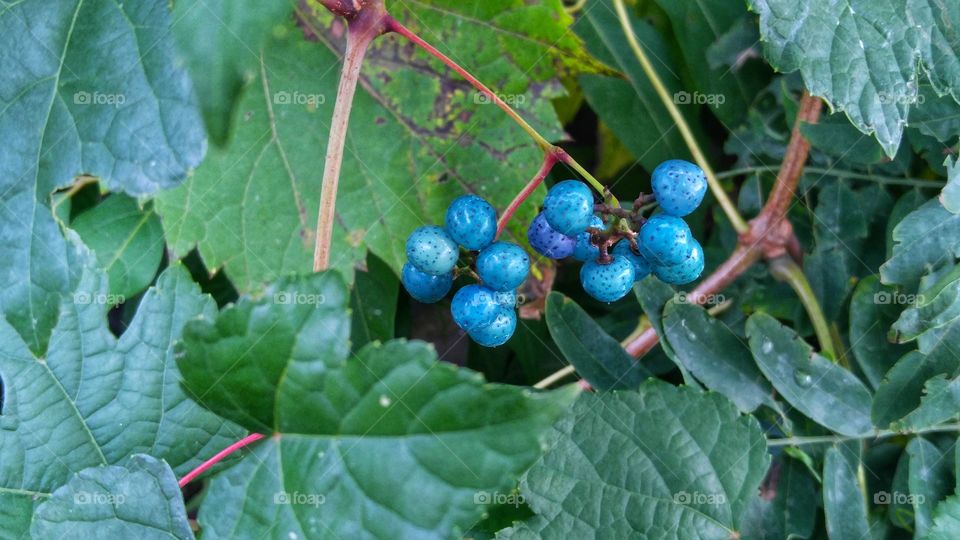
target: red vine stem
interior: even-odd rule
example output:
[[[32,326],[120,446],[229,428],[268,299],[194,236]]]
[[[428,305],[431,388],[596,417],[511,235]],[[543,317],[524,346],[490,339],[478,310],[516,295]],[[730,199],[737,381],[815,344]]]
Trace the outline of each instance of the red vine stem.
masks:
[[[507,224],[521,204],[529,197],[544,180],[559,159],[555,152],[546,152],[541,167],[536,174],[520,192],[515,197],[504,211],[498,221],[497,232],[497,238],[501,235]]]
[[[232,444],[209,459],[188,473],[179,480],[178,485],[182,488],[197,477],[234,452],[252,443],[264,438],[264,434],[254,433]]]
[[[694,303],[703,303],[709,296],[720,292],[755,263],[763,258],[772,259],[783,255],[795,241],[790,224],[785,218],[809,154],[810,145],[799,130],[802,123],[816,123],[819,118],[823,102],[804,91],[788,146],[775,183],[768,200],[760,214],[750,222],[750,229],[740,236],[737,247],[729,258],[688,295]],[[651,327],[623,346],[625,350],[635,357],[643,356],[657,344],[659,337]]]

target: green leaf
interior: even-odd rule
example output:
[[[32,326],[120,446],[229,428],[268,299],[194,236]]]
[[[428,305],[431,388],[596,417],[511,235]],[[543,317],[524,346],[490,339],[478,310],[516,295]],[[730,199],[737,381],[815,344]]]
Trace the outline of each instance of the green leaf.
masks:
[[[250,428],[274,436],[257,446],[252,455],[214,479],[198,517],[208,538],[229,538],[239,529],[260,537],[272,530],[283,536],[383,536],[449,538],[479,520],[486,505],[482,493],[507,493],[519,475],[539,457],[545,432],[575,396],[575,387],[538,395],[518,387],[485,384],[481,375],[437,360],[435,351],[425,343],[398,341],[370,344],[351,355],[348,346],[347,290],[338,274],[328,272],[280,281],[255,298],[244,297],[212,320],[194,320],[184,329],[184,354],[179,360],[186,386],[209,408]]]
[[[754,497],[744,513],[742,520],[741,539],[746,540],[802,539],[810,538],[816,523],[817,511],[817,483],[804,464],[794,459],[783,457],[774,462],[770,476],[771,486],[762,485],[760,494]]]
[[[365,271],[358,271],[355,275],[355,283],[351,291],[350,305],[352,314],[351,335],[352,345],[355,349],[374,341],[384,342],[394,338],[396,310],[399,291],[399,280],[390,267],[377,257],[368,254]]]
[[[616,68],[623,73],[626,79],[597,75],[580,75],[579,80],[590,107],[620,140],[645,169],[652,170],[663,161],[674,158],[689,158],[690,154],[670,116],[630,48],[610,0],[594,0],[573,28],[584,39],[588,50],[600,60]],[[638,40],[654,61],[658,75],[672,94],[682,91],[681,81],[672,66],[659,59],[670,58],[669,49],[663,39],[650,24],[631,14],[631,25]],[[691,119],[695,111],[695,107],[685,107],[683,112]]]
[[[932,527],[934,510],[937,504],[951,493],[954,487],[952,463],[947,454],[932,443],[920,437],[914,437],[907,445],[905,454],[909,462],[908,485],[914,511],[914,529],[916,538],[923,538]]]
[[[929,331],[944,327],[955,323],[960,317],[960,266],[959,264],[941,277],[930,287],[923,290],[921,294],[917,295],[914,304],[903,311],[891,330],[891,340],[900,343],[912,341]]]
[[[12,52],[0,88],[0,136],[9,146],[0,158],[0,203],[7,211],[0,213],[0,242],[6,247],[0,265],[0,301],[6,320],[14,327],[35,354],[43,354],[58,317],[59,297],[73,290],[80,276],[75,269],[83,265],[74,245],[65,241],[50,212],[50,194],[82,173],[100,177],[110,190],[142,195],[179,183],[204,155],[205,137],[200,116],[195,110],[190,83],[185,73],[175,65],[168,33],[171,21],[166,1],[156,0],[131,3],[26,0],[5,5],[0,15],[0,48]]]
[[[960,256],[960,215],[950,213],[934,198],[906,216],[895,228],[893,232],[894,247],[892,257],[880,267],[881,280],[888,284],[898,284],[914,288],[923,275],[939,267],[953,264],[955,258]]]
[[[941,94],[952,91],[954,99],[960,100],[960,52],[956,29],[960,20],[960,9],[948,3],[925,0],[801,0],[750,0],[751,8],[760,15],[760,28],[767,58],[775,68],[786,73],[799,71],[810,93],[825,98],[837,111],[843,111],[863,133],[874,134],[891,158],[895,155],[911,108],[918,103],[920,75],[921,71]]]
[[[117,303],[121,303],[142,291],[153,281],[162,258],[164,249],[163,231],[160,221],[149,202],[142,210],[135,199],[115,193],[93,208],[82,213],[70,224],[87,246],[94,250],[100,268],[108,274],[110,294],[114,295]]]
[[[934,523],[929,533],[924,540],[954,540],[960,536],[960,495],[954,495],[941,502],[937,507],[934,516]]]
[[[920,84],[917,106],[912,108],[910,112],[910,126],[915,128],[921,133],[935,139],[941,143],[955,143],[960,129],[960,104],[949,95],[940,96],[930,84]],[[944,159],[941,154],[938,159]],[[944,145],[938,145],[941,149]]]
[[[194,536],[189,524],[181,492],[174,473],[167,464],[147,455],[136,454],[123,466],[113,465],[87,468],[81,471],[37,508],[31,532],[33,538],[120,538],[193,540]]]
[[[342,22],[321,7],[301,14],[306,30],[287,24],[274,31],[261,50],[254,80],[240,91],[235,113],[236,123],[224,149],[216,149],[183,187],[163,194],[157,204],[172,249],[180,257],[197,246],[208,268],[224,266],[242,293],[281,276],[311,271],[322,168],[320,149],[325,148],[338,84],[343,44]],[[371,251],[398,273],[405,259],[404,239],[422,223],[442,223],[447,204],[465,191],[486,197],[496,208],[505,208],[534,172],[543,153],[511,120],[458,76],[421,51],[392,35],[376,40],[367,55],[350,122],[338,195],[331,264],[351,281],[353,271]],[[564,91],[553,78],[565,63],[586,61],[575,36],[566,32],[570,20],[558,0],[539,6],[515,0],[502,0],[473,13],[451,2],[397,4],[393,15],[412,26],[431,24],[427,38],[442,44],[450,56],[472,58],[467,68],[496,87],[544,137],[559,139],[564,135],[549,100]],[[511,223],[509,234],[525,243],[525,227],[536,213],[535,204],[525,205]],[[526,43],[505,55],[503,47]],[[305,40],[305,30],[318,41]]]
[[[858,450],[860,442],[832,447],[826,451],[823,475],[823,504],[828,535],[831,540],[860,540],[871,537],[871,526],[868,520],[866,502],[862,491],[867,488],[860,483],[861,474],[857,470],[862,467]]]
[[[895,300],[901,298],[896,290],[882,285],[876,276],[869,276],[858,284],[852,296],[850,308],[849,340],[851,349],[860,369],[871,386],[876,389],[880,386],[884,376],[897,361],[908,351],[909,347],[890,343],[887,339],[887,331],[897,319],[901,308]]]
[[[849,436],[863,435],[872,432],[870,417],[871,394],[853,374],[818,354],[792,330],[782,325],[775,319],[763,313],[756,313],[748,319],[746,328],[751,351],[760,369],[785,400],[812,420],[839,433]]]
[[[61,316],[52,334],[50,352],[42,358],[33,355],[11,326],[0,321],[0,375],[3,391],[3,410],[0,416],[0,508],[18,508],[17,519],[0,523],[1,531],[23,531],[29,525],[30,507],[68,481],[72,474],[89,467],[122,463],[130,455],[145,452],[169,463],[177,474],[184,474],[244,434],[242,429],[197,406],[186,398],[179,385],[179,373],[173,359],[173,346],[185,321],[198,316],[210,317],[216,311],[212,300],[201,294],[183,267],[174,264],[161,275],[156,286],[144,295],[137,313],[119,340],[111,334],[106,322],[106,276],[86,268],[76,294],[61,301]]]
[[[680,2],[673,0],[657,0],[656,4],[667,13],[687,68],[700,94],[708,98],[709,109],[728,127],[739,125],[744,119],[755,97],[769,81],[770,69],[760,64],[725,66],[711,65],[706,51],[749,16],[744,3],[721,0],[704,0]],[[746,44],[748,48],[754,41]]]
[[[521,483],[521,492],[538,516],[504,534],[522,538],[678,538],[696,530],[696,538],[723,539],[734,537],[742,512],[752,500],[770,462],[760,425],[752,416],[741,416],[733,404],[718,394],[704,393],[689,387],[678,387],[653,379],[641,385],[639,392],[617,391],[601,395],[585,394],[576,402],[572,410],[556,424],[556,443],[526,474]]]
[[[960,375],[949,378],[945,375],[938,375],[925,382],[922,398],[919,406],[904,417],[891,425],[891,428],[900,431],[915,431],[935,425],[960,416]]]
[[[281,24],[293,13],[293,3],[289,0],[245,1],[210,0],[177,0],[173,5],[173,18],[177,22],[172,28],[178,51],[190,73],[211,139],[221,144],[225,143],[236,98],[244,86],[258,77],[260,68],[259,54],[273,27]]]
[[[956,161],[948,157],[944,164],[947,169],[948,182],[941,192],[939,199],[942,206],[949,211],[954,214],[960,213],[960,167]]]
[[[960,368],[960,359],[950,352],[949,345],[945,344],[930,354],[923,354],[917,351],[912,351],[904,356],[890,369],[877,389],[871,411],[873,423],[880,427],[885,427],[915,411],[921,404],[924,386],[928,381],[938,376],[949,376]]]
[[[667,302],[663,317],[665,338],[676,361],[686,367],[688,371],[708,388],[721,393],[734,402],[742,412],[751,412],[761,405],[775,406],[772,397],[773,390],[753,361],[746,343],[722,322],[712,317],[701,307],[675,301]]]
[[[588,381],[593,388],[602,391],[617,389],[636,389],[645,380],[651,376],[650,372],[642,366],[641,362],[626,353],[619,342],[606,333],[589,315],[573,301],[559,293],[553,292],[546,299],[546,319],[550,333],[565,358],[575,367],[578,374]]]

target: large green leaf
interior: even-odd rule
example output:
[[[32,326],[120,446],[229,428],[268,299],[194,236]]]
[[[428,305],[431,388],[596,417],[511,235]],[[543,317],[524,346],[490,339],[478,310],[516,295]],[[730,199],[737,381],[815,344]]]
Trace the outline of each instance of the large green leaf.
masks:
[[[932,443],[920,437],[915,437],[907,445],[905,455],[908,460],[908,485],[914,512],[914,530],[917,538],[923,538],[932,527],[934,510],[938,503],[953,491],[954,483],[951,456]]]
[[[880,269],[881,278],[884,283],[897,284],[914,287],[925,274],[936,268],[953,264],[956,257],[960,257],[960,215],[951,213],[942,206],[938,200],[932,199],[906,216],[893,230],[893,239],[895,243],[892,256]]]
[[[300,15],[314,41],[303,39],[303,30],[288,23],[273,31],[260,52],[254,80],[241,90],[234,115],[236,121],[225,148],[215,150],[186,185],[160,196],[157,206],[174,253],[183,255],[196,245],[209,268],[224,266],[242,292],[277,277],[310,271],[325,147],[337,88],[343,44],[342,22],[321,8]],[[496,208],[504,208],[534,173],[542,151],[496,107],[489,104],[464,81],[395,34],[377,39],[368,53],[350,121],[338,195],[331,265],[351,279],[353,267],[362,264],[368,249],[398,272],[405,259],[403,246],[407,235],[423,223],[442,223],[447,203],[466,190],[486,197]],[[565,32],[570,20],[557,0],[536,7],[517,0],[503,0],[472,13],[451,2],[398,2],[394,15],[413,26],[431,24],[427,39],[441,43],[448,55],[472,58],[466,67],[500,90],[545,137],[559,139],[563,135],[549,100],[563,91],[553,78],[566,64],[588,62],[575,36]],[[534,204],[525,205],[511,224],[511,234],[525,241],[525,227],[536,211]],[[507,45],[520,54],[504,55]]]
[[[955,160],[948,157],[945,161],[945,165],[947,169],[948,182],[941,192],[939,199],[942,206],[952,213],[956,214],[960,213],[960,164]]]
[[[925,355],[915,350],[903,356],[890,370],[877,388],[872,407],[872,417],[874,424],[880,427],[886,427],[917,409],[920,405],[924,386],[927,381],[939,375],[946,376],[960,368],[960,360],[949,354],[941,354]]]
[[[586,43],[589,51],[599,59],[623,72],[625,79],[589,74],[580,76],[579,81],[591,108],[644,167],[651,171],[662,161],[674,158],[689,158],[689,152],[668,113],[632,51],[610,0],[592,0],[574,27]],[[631,14],[631,26],[638,40],[653,59],[659,76],[671,93],[683,91],[677,72],[664,60],[670,58],[669,48],[662,38],[650,24]],[[690,117],[692,122],[694,107],[684,107],[684,113]]]
[[[954,3],[930,0],[750,0],[751,8],[760,15],[760,28],[767,58],[775,68],[785,72],[799,71],[812,94],[826,98],[836,110],[844,111],[861,132],[875,134],[889,156],[895,156],[911,108],[919,105],[919,87],[922,73],[940,93],[952,93],[955,100],[960,99],[960,42],[957,29],[960,24],[960,8]]]
[[[174,473],[166,463],[144,454],[135,454],[123,466],[113,465],[88,468],[80,471],[37,508],[31,532],[33,538],[134,538],[146,540],[165,539],[192,540],[194,536],[187,519],[182,496]]]
[[[863,465],[860,460],[859,451],[859,441],[858,443],[839,445],[828,449],[825,456],[823,474],[823,503],[827,532],[831,540],[861,540],[871,537],[871,525],[868,519],[866,503],[863,492],[867,488],[859,481],[863,476],[859,470]]]
[[[950,378],[944,375],[939,375],[932,378],[925,383],[922,397],[919,406],[900,420],[890,425],[893,429],[905,431],[914,431],[929,427],[951,419],[960,418],[960,376],[954,376]]]
[[[865,378],[875,389],[879,387],[884,376],[897,361],[908,351],[908,347],[891,343],[887,339],[887,331],[897,319],[902,308],[896,301],[901,298],[895,289],[881,285],[877,276],[869,276],[858,284],[852,296],[850,308],[849,340],[853,354]]]
[[[718,394],[704,393],[690,387],[676,387],[653,379],[640,387],[639,392],[619,391],[603,395],[584,395],[556,426],[556,443],[521,481],[521,492],[538,516],[503,534],[511,538],[674,538],[719,539],[735,538],[741,514],[756,494],[756,490],[767,469],[769,458],[760,425],[752,416],[741,416],[733,404]]]
[[[931,286],[923,289],[921,294],[917,296],[912,306],[905,309],[891,329],[892,337],[897,342],[902,343],[914,340],[927,332],[955,323],[960,317],[960,264],[945,273]]]
[[[211,317],[216,307],[211,299],[201,294],[185,269],[175,265],[162,274],[156,287],[146,293],[132,322],[119,340],[110,333],[106,320],[108,290],[105,276],[87,269],[76,292],[60,302],[61,314],[47,355],[38,358],[32,354],[10,325],[0,322],[0,374],[3,391],[3,413],[0,417],[0,508],[13,508],[15,518],[0,521],[0,531],[15,535],[29,526],[30,508],[39,503],[74,474],[87,467],[121,463],[131,454],[146,453],[169,462],[177,474],[184,474],[244,434],[240,427],[230,424],[187,399],[179,385],[179,374],[173,359],[173,346],[185,321],[197,316]]]
[[[581,308],[573,301],[559,293],[554,292],[548,296],[546,304],[546,319],[550,333],[563,355],[576,369],[578,374],[588,381],[592,387],[598,390],[625,389],[636,389],[642,381],[650,377],[650,372],[636,359],[625,352],[620,343],[609,335]]]
[[[111,190],[143,195],[176,184],[203,158],[206,139],[187,75],[175,65],[169,36],[170,16],[165,0],[120,3],[104,2],[26,0],[5,4],[0,14],[0,49],[7,51],[0,88],[0,137],[6,144],[0,163],[0,240],[5,248],[0,263],[0,301],[6,320],[15,328],[35,354],[43,354],[57,319],[60,295],[74,289],[81,263],[72,244],[65,242],[48,208],[51,191],[69,184],[78,173],[99,176]]]
[[[162,258],[164,248],[163,229],[149,202],[142,210],[136,200],[121,194],[114,194],[93,208],[80,214],[70,225],[79,235],[85,244],[95,251],[99,267],[108,274],[110,293],[116,297],[114,304],[122,302],[144,290],[153,281]]]
[[[485,384],[481,375],[438,360],[432,347],[418,342],[394,341],[370,344],[351,355],[349,348],[348,292],[338,274],[328,272],[276,283],[255,299],[245,297],[212,320],[194,320],[184,330],[184,354],[179,360],[186,386],[209,408],[272,437],[256,447],[252,455],[214,479],[198,516],[208,538],[232,538],[238,529],[260,538],[385,537],[449,538],[466,530],[495,499],[491,494],[507,494],[521,473],[540,456],[545,432],[574,397],[575,387],[555,392],[534,394],[524,388]]]
[[[741,411],[750,412],[764,404],[774,406],[772,397],[773,389],[758,369],[745,342],[720,321],[708,315],[704,309],[694,305],[673,301],[666,304],[663,316],[663,325],[666,339],[672,352],[672,356],[709,389],[722,393],[737,405]]]
[[[746,328],[751,351],[760,369],[786,401],[814,421],[844,435],[855,436],[866,434],[873,430],[870,418],[871,394],[855,375],[813,351],[793,330],[782,325],[775,319],[763,313],[757,313],[748,319]]]

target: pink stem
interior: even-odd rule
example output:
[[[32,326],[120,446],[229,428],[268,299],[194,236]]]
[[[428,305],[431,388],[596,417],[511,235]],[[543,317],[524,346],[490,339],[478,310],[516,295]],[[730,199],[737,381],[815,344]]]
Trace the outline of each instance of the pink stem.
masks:
[[[232,453],[252,443],[264,438],[264,435],[257,433],[253,433],[229,446],[215,455],[187,474],[179,480],[179,486],[182,488],[194,479],[212,467]]]
[[[552,152],[547,152],[544,156],[543,162],[541,167],[536,174],[520,192],[515,197],[504,211],[498,221],[497,234],[498,238],[505,228],[507,224],[521,204],[530,196],[543,181],[558,161],[556,154]]]

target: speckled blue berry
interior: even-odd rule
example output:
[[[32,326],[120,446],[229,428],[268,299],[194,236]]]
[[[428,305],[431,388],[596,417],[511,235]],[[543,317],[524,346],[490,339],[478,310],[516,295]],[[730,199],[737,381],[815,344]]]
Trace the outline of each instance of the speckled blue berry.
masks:
[[[648,276],[651,272],[651,266],[642,255],[634,253],[628,240],[621,240],[616,244],[612,250],[613,255],[620,255],[630,260],[634,267],[635,275],[633,280],[639,281]]]
[[[599,256],[599,247],[591,243],[591,235],[589,231],[585,231],[576,235],[576,243],[573,255],[574,258],[581,261],[596,260]],[[599,216],[593,216],[590,225],[591,228],[604,228],[604,222]]]
[[[653,266],[669,266],[678,264],[686,259],[690,253],[694,240],[689,228],[683,219],[665,214],[658,214],[653,216],[641,227],[638,238],[638,242],[641,255]]]
[[[693,212],[701,204],[708,187],[706,177],[703,170],[695,164],[682,160],[669,160],[660,164],[654,171],[652,175],[652,186],[653,192],[661,209],[668,214],[679,217],[685,216]]]
[[[517,322],[516,312],[513,308],[507,307],[501,307],[492,323],[482,327],[469,331],[468,334],[477,344],[487,347],[494,347],[499,346],[507,342],[513,334],[516,328]]]
[[[519,287],[526,279],[529,271],[530,261],[526,252],[519,246],[515,244],[501,241],[492,244],[481,251],[476,260],[476,266],[479,277],[485,285],[497,291],[511,291]]]
[[[487,201],[477,195],[464,195],[454,200],[448,208],[445,217],[445,226],[448,233],[454,241],[469,250],[480,250],[494,242],[496,234],[497,224],[496,210]]]
[[[543,213],[540,213],[531,224],[528,230],[528,240],[531,246],[539,253],[544,256],[554,259],[562,259],[568,257],[573,253],[576,243],[574,238],[561,234],[550,227]]]
[[[611,262],[607,264],[602,264],[596,261],[589,261],[582,266],[580,274],[582,286],[589,295],[602,302],[614,302],[624,297],[632,288],[635,275],[633,264],[629,259],[620,255],[614,255]]]
[[[463,287],[454,295],[451,305],[451,313],[456,324],[461,328],[466,331],[488,325],[494,321],[501,306],[497,301],[493,290],[485,286],[471,284]]]
[[[433,275],[422,272],[409,263],[405,263],[402,269],[402,282],[405,288],[412,297],[418,301],[424,303],[433,303],[438,301],[444,297],[449,291],[453,282],[453,277],[452,272],[440,275]]]
[[[515,291],[496,291],[495,294],[495,301],[502,306],[513,308],[517,305],[517,296]]]
[[[687,259],[676,265],[666,266],[655,266],[652,271],[659,279],[667,283],[675,285],[683,285],[688,284],[696,280],[702,273],[704,269],[704,258],[702,248],[698,242],[694,239],[694,244]]]
[[[590,224],[593,217],[594,205],[593,197],[590,188],[585,184],[576,180],[565,180],[551,187],[544,201],[543,213],[551,227],[556,231],[568,236],[575,236],[585,230]]]
[[[428,274],[437,275],[446,274],[454,268],[459,256],[459,249],[456,243],[443,228],[436,226],[424,226],[415,230],[408,238],[406,245],[406,252],[409,262],[419,270]]]

